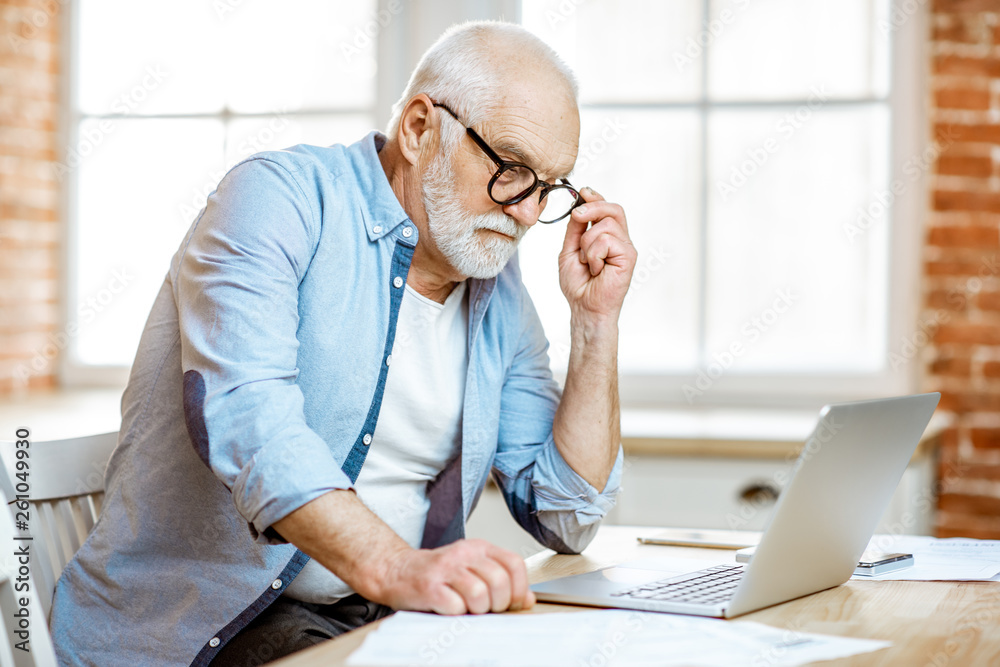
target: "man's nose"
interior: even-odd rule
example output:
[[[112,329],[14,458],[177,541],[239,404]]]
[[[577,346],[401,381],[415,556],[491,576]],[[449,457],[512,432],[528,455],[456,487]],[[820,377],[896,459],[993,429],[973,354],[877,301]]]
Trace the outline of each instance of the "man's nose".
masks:
[[[514,218],[516,222],[527,227],[531,227],[537,222],[542,211],[539,201],[539,194],[535,192],[518,203],[501,206],[504,213]]]

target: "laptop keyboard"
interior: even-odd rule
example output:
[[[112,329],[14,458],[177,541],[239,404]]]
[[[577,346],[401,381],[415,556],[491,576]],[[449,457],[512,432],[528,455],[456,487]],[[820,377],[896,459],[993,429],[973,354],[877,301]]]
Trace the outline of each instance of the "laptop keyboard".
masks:
[[[731,598],[743,573],[744,565],[720,565],[714,567],[646,584],[614,593],[613,596],[624,596],[636,599],[712,604],[723,602]]]

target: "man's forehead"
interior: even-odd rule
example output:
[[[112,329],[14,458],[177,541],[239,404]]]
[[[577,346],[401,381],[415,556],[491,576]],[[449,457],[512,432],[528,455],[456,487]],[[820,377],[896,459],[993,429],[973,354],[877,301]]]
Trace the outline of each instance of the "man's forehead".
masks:
[[[579,119],[575,108],[567,109],[554,113],[550,109],[542,110],[533,105],[514,104],[502,107],[502,111],[491,118],[484,129],[489,137],[484,137],[497,152],[503,157],[528,164],[542,177],[552,179],[566,176],[574,165],[578,151]]]

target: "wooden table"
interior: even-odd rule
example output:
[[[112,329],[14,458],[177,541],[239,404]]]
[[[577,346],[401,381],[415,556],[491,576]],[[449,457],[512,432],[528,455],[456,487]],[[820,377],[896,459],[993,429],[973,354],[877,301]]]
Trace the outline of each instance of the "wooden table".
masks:
[[[794,632],[810,632],[862,638],[885,639],[894,642],[891,648],[822,664],[861,666],[933,666],[1000,665],[1000,582],[954,582],[860,581],[851,580],[841,586],[745,615],[729,622],[751,620]],[[534,583],[570,574],[577,574],[641,557],[674,556],[711,560],[717,559],[722,551],[711,549],[641,545],[636,542],[637,535],[648,535],[656,529],[621,526],[604,526],[583,554],[576,556],[558,555],[548,550],[527,559],[529,578]],[[358,647],[377,622],[271,664],[282,667],[326,667],[343,664],[349,654]],[[582,607],[539,603],[525,613],[561,612],[586,609]]]

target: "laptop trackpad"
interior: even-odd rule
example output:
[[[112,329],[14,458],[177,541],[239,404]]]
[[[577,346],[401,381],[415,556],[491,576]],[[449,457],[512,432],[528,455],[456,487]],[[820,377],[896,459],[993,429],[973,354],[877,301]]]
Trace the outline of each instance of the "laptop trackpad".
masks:
[[[608,581],[618,583],[624,586],[637,585],[671,576],[671,574],[655,570],[616,566],[574,577],[579,581]]]
[[[616,592],[662,578],[662,573],[652,570],[612,567],[601,570],[557,579],[532,585],[531,589],[538,595],[540,600],[560,599],[569,596],[577,598],[608,598]]]
[[[725,552],[727,556],[710,559],[696,559],[664,556],[658,557],[649,557],[621,563],[616,567],[637,570],[656,571],[658,579],[663,579],[709,568],[719,565],[736,565],[731,552]]]

